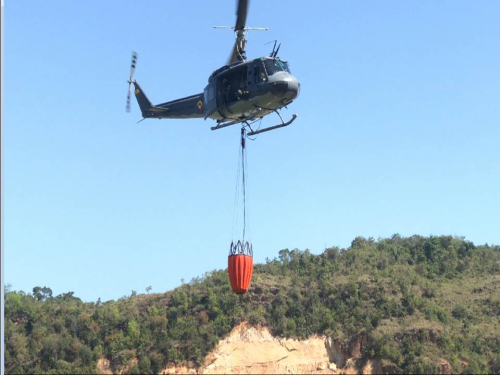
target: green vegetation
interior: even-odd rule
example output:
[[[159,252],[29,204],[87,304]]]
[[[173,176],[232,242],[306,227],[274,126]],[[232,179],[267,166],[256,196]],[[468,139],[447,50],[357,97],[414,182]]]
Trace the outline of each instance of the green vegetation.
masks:
[[[364,359],[380,358],[385,370],[400,373],[437,373],[439,359],[446,359],[456,373],[500,373],[500,246],[477,246],[465,240],[448,236],[429,237],[413,236],[405,239],[396,234],[392,238],[379,240],[356,238],[349,249],[329,248],[318,256],[306,251],[282,249],[277,258],[255,266],[252,286],[248,294],[241,296],[232,294],[226,270],[210,272],[166,294],[133,294],[117,301],[84,303],[70,292],[54,297],[49,287],[35,287],[32,294],[5,290],[5,368],[7,373],[95,373],[98,359],[107,358],[114,370],[126,368],[129,373],[157,373],[169,363],[201,365],[206,354],[241,321],[268,326],[274,335],[303,338],[315,333],[328,335],[339,341],[348,353],[350,343],[358,339],[362,343],[361,355]]]

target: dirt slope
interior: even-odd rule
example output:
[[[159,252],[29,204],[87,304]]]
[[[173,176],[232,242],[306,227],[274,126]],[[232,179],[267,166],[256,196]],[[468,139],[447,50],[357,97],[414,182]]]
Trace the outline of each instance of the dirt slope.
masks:
[[[314,336],[302,341],[290,339],[274,338],[267,328],[258,328],[252,327],[246,323],[243,323],[233,329],[227,338],[220,341],[215,350],[207,356],[204,366],[198,369],[189,369],[185,367],[169,366],[163,370],[163,374],[176,373],[191,373],[214,374],[220,373],[233,374],[237,373],[244,374],[297,373],[331,374],[346,373],[357,373],[353,368],[353,360],[349,361],[345,354],[338,350],[338,346],[325,336]],[[343,365],[344,369],[338,369],[336,364]]]
[[[297,374],[370,374],[393,373],[392,368],[381,367],[381,361],[377,359],[361,362],[361,351],[366,342],[366,335],[360,335],[352,339],[347,347],[343,347],[341,343],[326,336],[314,335],[305,340],[298,340],[273,337],[266,327],[254,327],[244,322],[233,329],[225,339],[220,341],[216,347],[205,359],[204,365],[198,368],[170,365],[161,370],[161,374]],[[109,360],[103,358],[98,363],[97,369],[99,373],[107,374],[116,373],[120,374],[129,373],[132,366],[138,362],[135,358],[122,368],[114,370],[110,368]],[[453,373],[448,361],[441,359],[438,364],[440,373],[445,374]]]

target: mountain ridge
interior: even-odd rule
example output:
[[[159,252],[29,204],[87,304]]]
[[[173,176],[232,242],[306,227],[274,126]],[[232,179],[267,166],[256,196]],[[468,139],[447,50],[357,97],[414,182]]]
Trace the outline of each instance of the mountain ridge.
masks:
[[[276,258],[255,266],[252,284],[248,293],[242,296],[232,294],[226,270],[213,271],[167,293],[137,295],[103,303],[83,303],[70,292],[53,298],[42,288],[34,288],[33,295],[9,291],[5,295],[5,323],[6,371],[11,372],[55,372],[90,373],[97,372],[97,363],[104,358],[115,373],[131,364],[129,373],[157,373],[171,365],[199,368],[204,366],[206,357],[239,325],[246,321],[252,327],[262,326],[277,338],[304,340],[314,335],[329,337],[345,350],[355,351],[360,364],[378,360],[385,372],[442,372],[449,368],[456,372],[493,373],[500,371],[500,246],[476,245],[462,238],[449,236],[395,236],[378,240],[357,237],[347,249],[329,248],[317,256],[305,251],[282,249]],[[363,337],[356,349],[349,349],[352,341]],[[364,368],[356,367],[355,371],[362,372]]]

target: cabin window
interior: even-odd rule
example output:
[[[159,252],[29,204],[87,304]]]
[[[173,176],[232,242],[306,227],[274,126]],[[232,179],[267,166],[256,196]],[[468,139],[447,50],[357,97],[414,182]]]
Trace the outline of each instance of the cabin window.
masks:
[[[265,82],[267,79],[265,74],[261,67],[262,66],[257,66],[255,67],[254,68],[254,82],[257,83]]]
[[[213,100],[214,98],[214,88],[212,85],[209,89],[208,94],[209,101]]]

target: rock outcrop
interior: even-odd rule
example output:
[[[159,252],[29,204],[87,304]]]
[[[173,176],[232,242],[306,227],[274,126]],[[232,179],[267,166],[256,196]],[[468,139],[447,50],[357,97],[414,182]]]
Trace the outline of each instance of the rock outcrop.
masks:
[[[387,364],[378,359],[361,360],[361,356],[368,339],[366,334],[359,334],[352,338],[347,344],[326,336],[314,335],[305,340],[298,340],[273,337],[268,329],[264,327],[254,327],[247,323],[243,323],[233,329],[227,337],[219,342],[215,349],[205,359],[204,365],[197,368],[184,365],[178,366],[171,364],[162,369],[161,374],[272,374],[276,373],[285,374],[384,374],[390,374],[396,371],[395,365],[391,363]],[[137,364],[137,359],[133,359],[124,366],[118,369],[111,369],[109,360],[103,358],[98,361],[97,369],[99,373],[108,374],[116,373],[120,374],[130,372],[131,367]],[[436,364],[442,374],[453,374],[450,363],[444,359],[440,359]],[[411,334],[427,337],[431,340],[435,339],[435,332],[428,332],[424,330],[410,330]]]
[[[97,365],[97,369],[98,373],[107,375],[110,374],[128,374],[130,373],[133,366],[138,364],[138,362],[137,358],[134,358],[129,361],[126,365],[122,366],[119,368],[113,368],[111,365],[109,360],[105,358],[102,358],[98,360]]]
[[[354,361],[350,358],[349,351],[344,350],[339,342],[325,336],[312,336],[305,340],[286,339],[273,337],[267,328],[253,327],[246,323],[243,323],[233,329],[229,336],[219,342],[216,348],[206,358],[204,365],[198,369],[182,367],[168,366],[163,370],[164,374],[182,373],[215,374],[221,373],[232,374],[238,373],[243,374],[299,373],[320,374],[357,374]],[[366,367],[367,373],[372,373],[375,366],[371,365]]]

